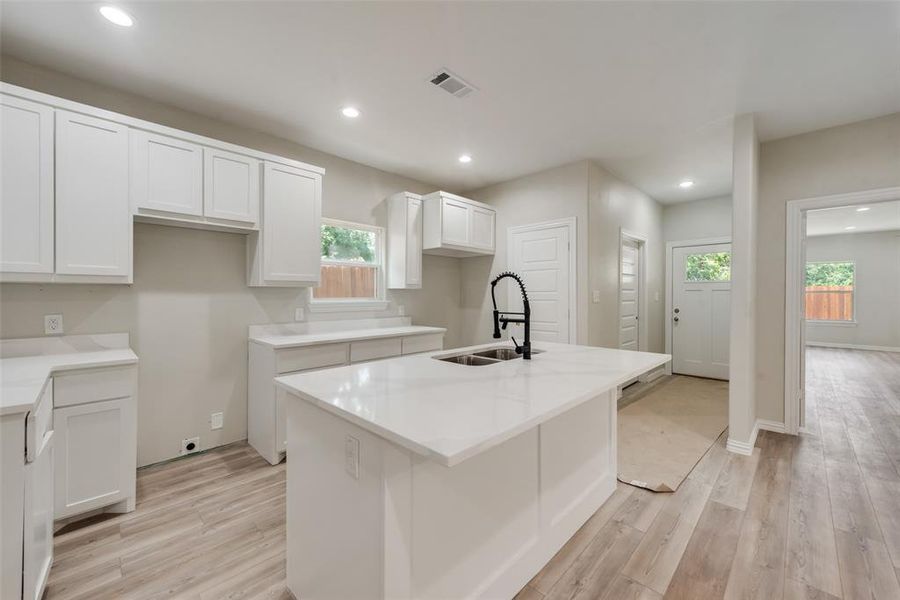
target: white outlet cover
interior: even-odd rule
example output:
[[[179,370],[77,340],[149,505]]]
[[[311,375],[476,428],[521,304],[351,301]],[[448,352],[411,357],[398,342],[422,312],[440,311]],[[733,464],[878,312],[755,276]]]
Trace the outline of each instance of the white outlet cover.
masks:
[[[347,435],[345,439],[345,470],[349,475],[355,479],[359,479],[359,440],[351,435]]]
[[[210,425],[211,430],[215,430],[222,429],[223,425],[224,417],[223,412],[216,412],[211,414]]]
[[[63,318],[63,314],[51,314],[44,316],[44,325],[45,335],[60,335],[64,333]]]
[[[294,320],[297,321],[303,321],[305,318],[305,309],[303,308],[295,308],[294,315]]]
[[[199,437],[190,438],[184,439],[182,441],[181,455],[186,455],[196,453],[201,450],[200,445],[200,441]],[[188,450],[188,445],[193,443],[193,448]]]

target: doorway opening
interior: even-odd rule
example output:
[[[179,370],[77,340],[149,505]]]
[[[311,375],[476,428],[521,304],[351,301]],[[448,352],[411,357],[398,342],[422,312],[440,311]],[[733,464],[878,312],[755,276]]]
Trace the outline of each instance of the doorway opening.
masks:
[[[877,398],[900,377],[900,319],[895,308],[900,302],[900,187],[792,201],[787,204],[787,233],[785,311],[785,429],[786,433],[817,432],[828,424],[818,418],[821,411],[839,416],[848,410],[857,409],[856,414],[880,410]],[[834,396],[834,390],[841,390],[840,399]]]

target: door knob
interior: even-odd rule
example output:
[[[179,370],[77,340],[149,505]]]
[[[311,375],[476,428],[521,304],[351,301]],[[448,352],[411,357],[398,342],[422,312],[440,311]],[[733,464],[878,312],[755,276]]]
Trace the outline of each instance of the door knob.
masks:
[[[679,308],[675,308],[673,312],[677,314],[680,313],[680,309]]]
[[[676,322],[680,321],[679,320],[679,317],[675,316],[673,320]]]

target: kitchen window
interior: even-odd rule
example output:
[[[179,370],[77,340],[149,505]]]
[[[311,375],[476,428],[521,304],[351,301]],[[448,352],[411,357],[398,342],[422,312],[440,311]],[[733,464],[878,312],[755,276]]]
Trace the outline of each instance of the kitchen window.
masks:
[[[855,263],[848,261],[840,262],[808,262],[806,267],[805,304],[805,317],[808,321],[832,323],[853,323],[855,319]]]
[[[313,288],[310,306],[311,310],[380,310],[388,307],[384,297],[384,228],[328,219],[323,219],[321,227],[321,281],[319,287]]]

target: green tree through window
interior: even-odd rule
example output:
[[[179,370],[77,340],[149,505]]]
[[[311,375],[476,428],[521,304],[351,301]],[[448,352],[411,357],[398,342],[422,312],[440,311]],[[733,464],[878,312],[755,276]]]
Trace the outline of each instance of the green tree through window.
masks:
[[[854,283],[854,263],[850,262],[833,262],[829,263],[821,262],[813,262],[806,265],[806,286],[852,286]]]
[[[375,263],[376,234],[372,231],[322,224],[321,229],[321,257],[327,260],[356,261],[368,263]]]
[[[713,253],[693,254],[686,256],[685,267],[685,277],[687,282],[721,282],[730,281],[731,252],[715,252]]]

